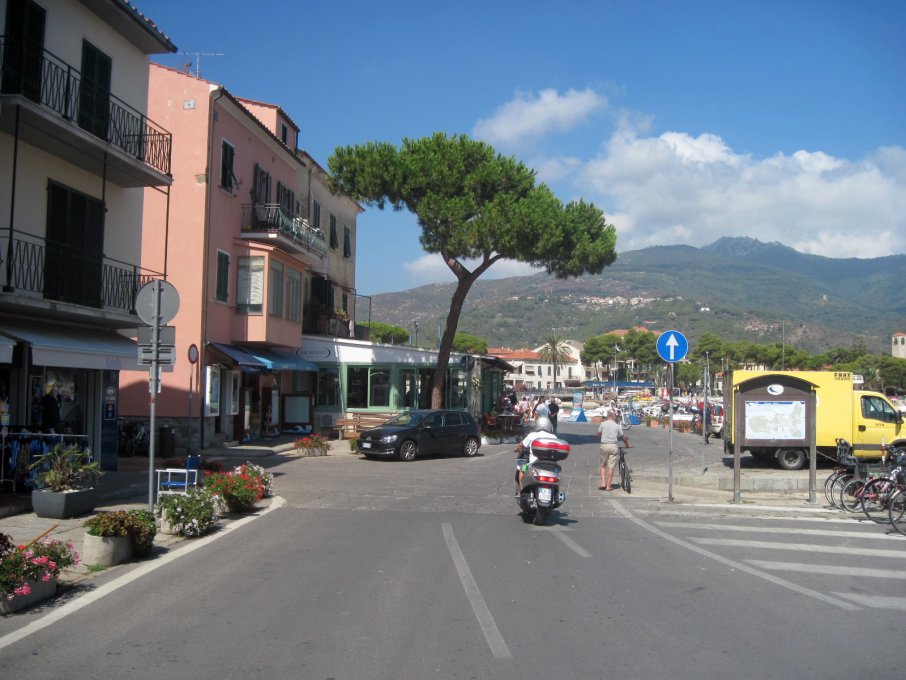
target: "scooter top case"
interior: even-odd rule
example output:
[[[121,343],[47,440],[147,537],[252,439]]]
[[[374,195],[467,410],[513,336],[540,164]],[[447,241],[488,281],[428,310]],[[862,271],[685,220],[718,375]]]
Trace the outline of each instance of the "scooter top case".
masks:
[[[539,459],[543,460],[558,461],[566,460],[570,452],[570,445],[565,441],[561,439],[546,439],[537,439],[530,444],[532,453]]]

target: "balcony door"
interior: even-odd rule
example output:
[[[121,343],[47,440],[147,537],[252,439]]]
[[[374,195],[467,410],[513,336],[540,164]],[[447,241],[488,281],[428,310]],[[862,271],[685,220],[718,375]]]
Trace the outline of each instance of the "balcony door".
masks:
[[[108,139],[108,127],[110,115],[110,94],[112,63],[111,58],[87,41],[83,40],[81,71],[82,76],[79,103],[79,126],[104,140]]]
[[[48,186],[48,203],[43,293],[46,298],[99,308],[102,303],[102,278],[104,215],[104,206],[101,201],[51,181]]]
[[[2,92],[7,94],[20,93],[36,102],[41,100],[43,52],[45,25],[45,10],[30,0],[9,0],[6,12],[6,39],[3,46]]]

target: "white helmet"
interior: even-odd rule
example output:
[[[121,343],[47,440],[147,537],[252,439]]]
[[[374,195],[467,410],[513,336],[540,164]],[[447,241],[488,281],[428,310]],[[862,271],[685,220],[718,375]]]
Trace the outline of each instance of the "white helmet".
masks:
[[[545,431],[549,433],[553,433],[553,427],[552,423],[548,417],[541,417],[537,418],[534,424],[534,431]]]

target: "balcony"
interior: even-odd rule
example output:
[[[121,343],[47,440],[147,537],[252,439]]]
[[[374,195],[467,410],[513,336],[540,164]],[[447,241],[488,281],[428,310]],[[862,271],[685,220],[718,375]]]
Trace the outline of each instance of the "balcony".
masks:
[[[278,204],[243,204],[242,209],[242,238],[269,243],[276,242],[282,249],[298,254],[310,253],[316,255],[319,259],[328,252],[327,242],[320,230],[312,229],[306,219],[291,216]]]
[[[80,251],[75,248],[23,233],[20,238],[10,238],[8,229],[0,229],[0,311],[22,311],[55,318],[83,319],[90,315],[93,321],[104,323],[105,319],[111,327],[135,325],[134,302],[137,291],[147,282],[164,278],[162,274],[154,272],[95,253]]]
[[[78,70],[42,48],[23,44],[15,38],[0,36],[0,129],[30,144],[124,187],[157,186],[169,185],[172,137],[169,132],[150,121],[146,116],[91,81],[83,78]]]

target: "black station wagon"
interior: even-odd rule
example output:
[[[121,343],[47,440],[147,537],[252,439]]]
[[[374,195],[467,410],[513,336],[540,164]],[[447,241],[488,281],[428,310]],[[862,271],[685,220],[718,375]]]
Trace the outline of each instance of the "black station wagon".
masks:
[[[418,456],[437,454],[459,453],[471,457],[478,453],[480,446],[479,426],[472,415],[463,411],[447,410],[415,410],[397,415],[378,427],[363,432],[358,441],[358,450],[367,457],[395,456],[404,461],[412,461]]]

